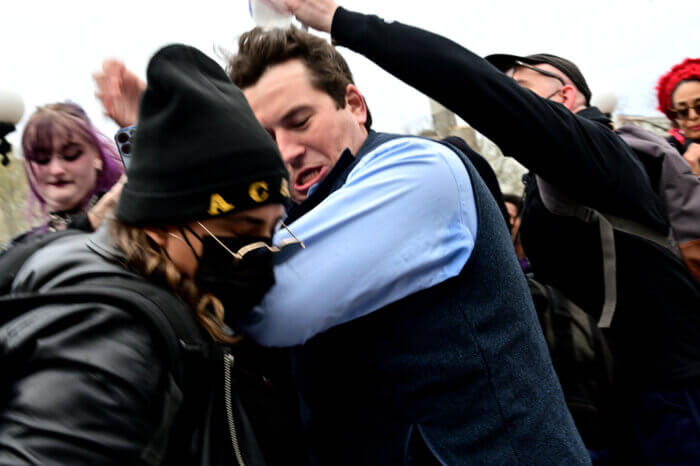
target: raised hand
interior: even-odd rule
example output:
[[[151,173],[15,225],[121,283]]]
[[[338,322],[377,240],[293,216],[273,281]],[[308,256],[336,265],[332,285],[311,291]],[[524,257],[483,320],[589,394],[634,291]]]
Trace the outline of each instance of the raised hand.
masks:
[[[339,5],[332,0],[280,0],[294,15],[299,21],[305,25],[323,32],[330,33],[333,17]]]
[[[106,193],[100,199],[87,213],[88,218],[94,230],[96,230],[102,223],[105,218],[112,214],[120,197],[123,186],[126,181],[126,175],[122,175],[119,181]]]
[[[695,175],[700,177],[700,144],[696,143],[691,143],[683,155],[684,158],[690,166],[692,171]]]
[[[102,70],[93,74],[93,78],[96,84],[97,90],[95,94],[102,103],[105,113],[121,127],[129,126],[137,123],[141,96],[146,87],[146,83],[135,74],[125,67],[123,63],[115,59],[108,59],[102,62]]]

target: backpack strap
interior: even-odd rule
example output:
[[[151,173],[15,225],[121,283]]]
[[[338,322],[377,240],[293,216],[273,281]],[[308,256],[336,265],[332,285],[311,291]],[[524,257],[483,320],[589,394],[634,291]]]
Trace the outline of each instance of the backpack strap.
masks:
[[[0,297],[0,320],[6,322],[29,310],[46,305],[65,303],[69,304],[96,302],[112,305],[137,315],[146,321],[151,329],[158,335],[165,349],[166,362],[177,383],[182,381],[184,374],[182,352],[199,355],[205,358],[212,356],[211,346],[205,339],[188,305],[171,293],[148,282],[118,277],[101,277],[92,279],[88,278],[73,286],[57,288],[40,294],[35,292],[11,294]]]
[[[663,235],[642,224],[608,214],[603,214],[598,212],[599,215],[605,217],[611,225],[614,230],[619,231],[642,238],[648,241],[652,242],[661,247],[668,250],[676,255],[678,247],[676,243],[670,235]]]
[[[537,176],[536,180],[544,206],[550,212],[556,215],[574,217],[586,223],[598,223],[601,243],[604,286],[604,301],[598,326],[602,328],[610,328],[615,311],[617,302],[617,288],[616,251],[614,237],[615,230],[641,238],[654,243],[674,254],[677,248],[670,235],[664,236],[639,223],[602,213],[587,206],[579,205],[565,197],[549,183]]]
[[[23,239],[19,242],[11,244],[9,248],[0,254],[0,296],[9,293],[14,279],[24,263],[37,251],[47,245],[61,238],[78,234],[85,234],[81,230],[68,229],[57,232],[49,232],[33,237]]]
[[[0,322],[6,322],[29,310],[44,305],[64,303],[102,302],[113,305],[143,317],[165,346],[168,366],[178,378],[182,375],[182,351],[196,357],[210,358],[217,357],[215,347],[210,340],[205,338],[189,306],[171,292],[148,281],[137,275],[119,277],[111,275],[79,276],[72,279],[79,284],[66,287],[56,288],[46,292],[11,293],[13,281],[24,264],[35,252],[62,238],[85,233],[75,229],[69,229],[57,232],[49,232],[27,239],[15,244],[0,255]]]
[[[101,286],[117,288],[121,291],[136,293],[143,300],[154,306],[153,311],[157,309],[159,313],[153,315],[152,322],[160,326],[167,323],[174,333],[179,347],[187,352],[198,352],[205,356],[209,356],[210,339],[204,337],[201,327],[195,318],[191,307],[173,293],[146,280],[141,280],[118,277],[101,277],[83,282],[92,286]]]
[[[144,447],[140,455],[142,462],[150,464],[160,464],[164,462],[163,455],[169,451],[167,445],[171,442],[177,445],[188,445],[193,435],[192,426],[186,421],[196,418],[201,411],[201,402],[211,396],[209,384],[202,384],[202,375],[207,373],[209,359],[223,358],[217,345],[205,337],[189,306],[172,293],[138,277],[107,277],[103,275],[96,278],[86,278],[76,285],[57,288],[44,293],[30,292],[0,296],[0,322],[4,322],[25,312],[41,306],[57,304],[102,303],[127,311],[146,324],[155,335],[156,344],[160,344],[164,367],[163,391],[163,415],[149,442]]]

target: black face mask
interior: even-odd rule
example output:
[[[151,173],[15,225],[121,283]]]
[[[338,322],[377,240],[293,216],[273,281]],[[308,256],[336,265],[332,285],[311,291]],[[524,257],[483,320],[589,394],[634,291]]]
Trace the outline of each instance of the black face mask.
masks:
[[[272,257],[273,253],[263,245],[246,253],[239,260],[232,256],[231,252],[237,253],[243,247],[250,244],[260,242],[271,245],[271,238],[238,235],[234,237],[217,237],[207,236],[200,238],[203,248],[195,278],[195,282],[204,290],[209,292],[221,301],[226,311],[227,324],[232,323],[228,319],[239,317],[251,310],[255,305],[259,303],[275,282]]]

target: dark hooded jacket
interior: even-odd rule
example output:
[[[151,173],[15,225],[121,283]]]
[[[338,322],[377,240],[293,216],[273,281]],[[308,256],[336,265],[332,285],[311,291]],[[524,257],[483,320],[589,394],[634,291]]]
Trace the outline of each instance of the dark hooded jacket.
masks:
[[[595,108],[588,108],[575,114],[560,104],[542,98],[521,86],[481,58],[450,40],[416,28],[339,8],[333,19],[331,35],[336,43],[364,55],[391,73],[454,111],[472,126],[500,146],[504,153],[513,157],[575,202],[609,214],[639,223],[663,235],[667,234],[669,225],[665,209],[638,157],[612,130],[606,117]],[[617,360],[618,381],[642,391],[681,387],[700,383],[700,288],[679,259],[668,251],[643,239],[616,231],[617,267],[617,308],[609,334]],[[601,314],[604,293],[600,236],[597,224],[585,224],[577,219],[553,215],[543,205],[536,184],[529,183],[521,227],[523,245],[538,278],[562,291],[566,296],[596,318]]]

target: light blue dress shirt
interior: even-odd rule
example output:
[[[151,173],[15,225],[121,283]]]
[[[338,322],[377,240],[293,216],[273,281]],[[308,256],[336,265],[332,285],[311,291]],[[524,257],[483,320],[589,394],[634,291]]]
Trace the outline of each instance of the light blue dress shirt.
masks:
[[[458,156],[442,144],[418,138],[406,137],[391,140],[365,155],[352,170],[343,186],[290,226],[295,235],[305,243],[306,248],[279,254],[275,268],[276,283],[258,306],[254,308],[242,325],[244,332],[261,344],[268,346],[290,346],[303,343],[325,330],[363,316],[414,293],[434,286],[459,274],[470,255],[476,238],[476,209],[469,175]],[[289,233],[283,229],[275,235],[274,243],[290,238]]]

